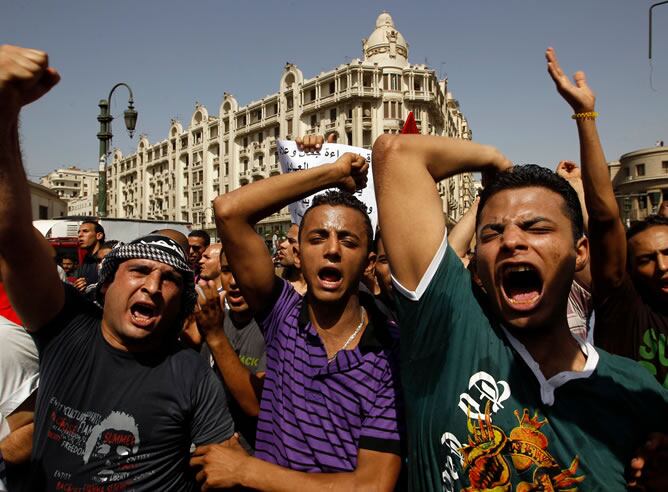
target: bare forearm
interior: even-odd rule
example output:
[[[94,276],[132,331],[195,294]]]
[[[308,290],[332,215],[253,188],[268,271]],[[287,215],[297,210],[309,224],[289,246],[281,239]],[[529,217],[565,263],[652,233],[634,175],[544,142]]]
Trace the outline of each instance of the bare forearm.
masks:
[[[0,129],[0,253],[8,262],[12,262],[15,256],[22,254],[20,248],[16,248],[17,243],[22,243],[21,239],[32,233],[30,194],[26,176],[22,163],[19,146],[18,123],[14,121],[13,125],[3,125]]]
[[[340,491],[355,490],[356,481],[354,473],[305,473],[292,470],[251,457],[248,461],[241,486],[268,492],[290,492],[295,490],[295,484],[299,484],[299,490],[305,492],[319,492],[325,490]]]
[[[34,429],[34,423],[30,423],[15,430],[0,442],[0,452],[5,462],[12,464],[18,464],[27,462],[30,458],[32,449],[32,440]]]
[[[250,416],[257,416],[259,413],[259,396],[255,390],[260,384],[253,384],[256,377],[242,364],[233,348],[224,334],[207,336],[207,345],[209,346],[215,362],[223,377],[225,384],[243,411]]]
[[[454,226],[448,236],[449,243],[460,258],[464,257],[468,251],[472,239],[475,234],[475,229],[476,215],[478,206],[476,201],[462,217],[458,223]]]
[[[501,153],[493,147],[466,140],[438,136],[420,135],[398,135],[394,136],[381,136],[374,148],[380,150],[379,155],[374,155],[374,164],[381,167],[395,165],[400,165],[408,161],[413,165],[423,166],[436,182],[456,174],[472,171],[479,171],[491,167],[498,167],[497,164],[503,157]]]
[[[266,180],[262,180],[252,183],[220,197],[216,201],[216,215],[223,219],[241,219],[250,224],[254,224],[259,220],[278,211],[289,204],[321,190],[335,186],[340,178],[335,166],[329,164],[308,170],[279,175]],[[223,228],[225,228],[225,222],[230,222],[223,220]]]
[[[607,165],[596,127],[595,120],[579,120],[577,128],[579,136],[582,171],[582,179],[585,195],[585,200],[590,220],[601,223],[619,221],[619,212],[609,174],[609,170]]]

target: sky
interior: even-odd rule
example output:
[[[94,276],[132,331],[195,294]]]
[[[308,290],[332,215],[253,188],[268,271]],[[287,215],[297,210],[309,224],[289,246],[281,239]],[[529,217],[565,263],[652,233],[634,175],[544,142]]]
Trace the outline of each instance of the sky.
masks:
[[[136,150],[139,134],[146,134],[151,143],[166,139],[171,118],[178,118],[186,128],[198,101],[216,116],[225,91],[234,95],[242,105],[276,92],[285,62],[296,63],[307,79],[362,55],[361,39],[371,34],[378,14],[387,10],[409,44],[409,62],[426,63],[449,80],[449,87],[469,122],[474,140],[499,147],[514,163],[538,163],[552,168],[562,159],[579,160],[577,135],[570,108],[557,94],[545,68],[544,49],[553,45],[567,74],[583,69],[597,95],[599,129],[607,159],[616,160],[624,153],[654,145],[657,140],[668,140],[668,4],[654,9],[653,61],[648,61],[648,9],[655,0],[493,0],[401,1],[341,0],[334,2],[294,0],[199,1],[145,0],[4,0],[0,22],[0,44],[13,44],[45,50],[63,79],[49,94],[22,110],[21,137],[25,168],[33,181],[56,168],[73,165],[86,169],[97,169],[98,104],[118,81],[131,85],[139,115],[135,139],[128,138],[121,116],[127,105],[127,93],[117,89],[112,100],[114,145],[126,155]]]

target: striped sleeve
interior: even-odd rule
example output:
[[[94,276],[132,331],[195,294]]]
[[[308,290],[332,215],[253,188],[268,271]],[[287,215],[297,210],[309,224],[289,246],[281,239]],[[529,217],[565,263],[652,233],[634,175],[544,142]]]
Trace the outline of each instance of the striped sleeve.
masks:
[[[403,432],[403,404],[397,370],[393,370],[391,363],[386,360],[386,365],[379,382],[375,397],[370,406],[363,421],[360,435],[359,448],[401,455]]]
[[[277,279],[283,284],[280,288],[280,294],[268,314],[263,318],[257,320],[265,340],[266,345],[270,345],[281,328],[289,314],[293,311],[295,304],[301,300],[301,296],[297,293],[290,283],[282,279]]]

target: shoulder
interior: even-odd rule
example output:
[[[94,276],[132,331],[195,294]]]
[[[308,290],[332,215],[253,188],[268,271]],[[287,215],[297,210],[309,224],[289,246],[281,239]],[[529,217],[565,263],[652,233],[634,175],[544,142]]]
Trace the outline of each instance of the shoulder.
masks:
[[[641,398],[645,397],[651,400],[663,400],[664,404],[668,404],[668,389],[662,387],[653,375],[637,362],[628,358],[612,354],[604,350],[597,348],[599,356],[599,363],[597,367],[597,372],[599,376],[609,379],[615,383],[619,389],[625,392],[632,393]]]

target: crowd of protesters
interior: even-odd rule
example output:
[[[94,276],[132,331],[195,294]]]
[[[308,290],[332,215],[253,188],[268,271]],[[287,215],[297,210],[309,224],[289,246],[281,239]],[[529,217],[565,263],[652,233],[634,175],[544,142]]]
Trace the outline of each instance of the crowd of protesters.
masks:
[[[239,488],[270,491],[349,490],[481,491],[668,490],[668,209],[624,229],[597,132],[595,97],[581,71],[569,80],[550,47],[546,52],[548,73],[573,112],[581,149],[580,164],[563,160],[554,171],[535,165],[514,166],[498,149],[470,141],[425,135],[383,135],[373,144],[373,173],[380,227],[374,231],[366,207],[353,194],[367,185],[368,162],[349,152],[328,164],[255,182],[216,198],[213,203],[220,242],[212,242],[207,232],[162,229],[124,244],[106,238],[100,223],[83,221],[77,234],[83,258],[60,257],[32,226],[29,194],[19,143],[20,108],[42,97],[60,80],[45,52],[5,45],[0,50],[0,490],[116,491]],[[436,182],[462,172],[482,172],[484,189],[456,226],[448,231]],[[304,216],[271,251],[255,230],[256,222],[303,198],[316,195]],[[296,140],[301,150],[317,152],[325,142],[320,135]]]

